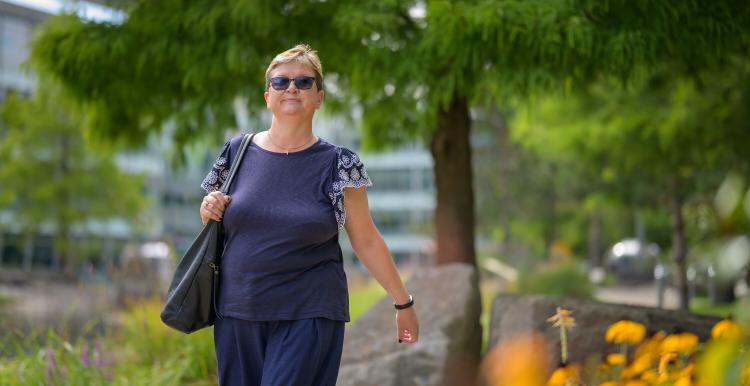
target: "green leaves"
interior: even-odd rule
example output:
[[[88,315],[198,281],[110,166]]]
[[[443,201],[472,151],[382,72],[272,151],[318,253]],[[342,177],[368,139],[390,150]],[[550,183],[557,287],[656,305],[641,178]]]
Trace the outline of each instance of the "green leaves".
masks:
[[[0,198],[13,213],[14,222],[26,231],[38,231],[43,227],[53,230],[58,245],[65,246],[65,241],[74,227],[79,227],[92,220],[106,220],[116,216],[129,221],[135,221],[146,204],[140,193],[144,182],[143,177],[121,173],[116,165],[113,156],[104,149],[98,149],[85,141],[75,113],[55,102],[53,96],[55,89],[50,85],[45,89],[41,89],[34,99],[28,99],[12,94],[8,95],[0,112],[5,137],[0,142]]]
[[[33,61],[38,69],[59,79],[90,116],[88,130],[134,144],[141,143],[149,132],[159,131],[164,121],[175,120],[179,139],[190,141],[205,133],[218,133],[234,125],[231,103],[235,96],[248,96],[250,111],[262,111],[263,71],[273,55],[302,40],[319,49],[328,75],[336,75],[338,91],[331,106],[347,112],[354,104],[364,108],[363,122],[367,143],[381,146],[430,135],[438,113],[458,97],[466,97],[476,105],[507,96],[581,89],[602,74],[628,82],[641,79],[660,63],[673,63],[675,71],[694,72],[748,42],[749,7],[740,1],[602,1],[580,0],[533,1],[503,0],[465,1],[283,1],[171,1],[135,1],[128,9],[128,16],[121,25],[85,23],[72,16],[53,17],[34,42]]]

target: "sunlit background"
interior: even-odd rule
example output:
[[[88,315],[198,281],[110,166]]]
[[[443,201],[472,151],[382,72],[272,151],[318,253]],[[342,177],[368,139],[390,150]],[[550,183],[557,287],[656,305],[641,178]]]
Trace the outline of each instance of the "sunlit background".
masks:
[[[738,325],[722,324],[712,341],[679,353],[635,349],[653,343],[654,336],[611,344],[599,381],[626,382],[621,373],[642,377],[647,367],[634,374],[637,358],[648,358],[657,377],[647,382],[697,382],[690,363],[697,362],[715,376],[733,360],[746,364],[747,325],[741,326],[750,273],[750,129],[750,80],[748,7],[732,1],[692,2],[693,7],[591,1],[522,3],[513,1],[293,2],[262,7],[257,2],[101,1],[0,1],[0,385],[51,384],[215,384],[216,369],[210,329],[186,338],[164,327],[157,316],[176,263],[202,228],[197,209],[205,192],[199,187],[225,140],[240,133],[265,130],[271,118],[262,106],[263,68],[273,55],[304,39],[319,49],[326,74],[327,105],[315,116],[314,131],[319,136],[360,153],[374,186],[368,190],[371,213],[405,279],[456,261],[477,269],[476,282],[462,284],[481,293],[481,343],[476,351],[488,384],[539,385],[557,376],[565,385],[596,384],[581,368],[549,365],[564,345],[531,335],[492,345],[492,302],[499,294],[565,296],[584,301],[633,305],[739,319]],[[386,294],[358,261],[342,232],[353,324]],[[727,360],[709,365],[697,360],[703,349]],[[527,347],[537,347],[549,355],[534,363]],[[729,342],[718,335],[745,328]],[[669,9],[656,17],[638,12]],[[427,321],[440,317],[420,308]],[[310,33],[308,19],[321,25]]]

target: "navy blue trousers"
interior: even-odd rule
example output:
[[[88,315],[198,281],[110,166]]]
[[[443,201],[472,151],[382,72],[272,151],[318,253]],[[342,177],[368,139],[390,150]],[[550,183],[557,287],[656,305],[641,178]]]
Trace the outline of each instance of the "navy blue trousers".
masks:
[[[219,386],[324,386],[335,385],[342,355],[345,322],[319,318],[284,321],[261,321],[255,322],[226,317],[216,319],[214,329],[214,341],[218,367]]]

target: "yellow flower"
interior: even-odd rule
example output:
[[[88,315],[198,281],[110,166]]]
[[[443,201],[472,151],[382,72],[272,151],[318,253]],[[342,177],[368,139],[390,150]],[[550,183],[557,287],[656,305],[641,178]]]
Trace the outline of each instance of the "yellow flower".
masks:
[[[652,369],[648,369],[641,374],[641,380],[645,381],[646,382],[655,384],[657,379],[658,379],[658,375],[656,371]]]
[[[562,326],[568,329],[570,329],[575,326],[575,320],[572,316],[572,312],[564,308],[557,307],[557,312],[553,315],[547,319],[547,322],[553,323],[553,327],[558,327]]]
[[[660,331],[653,335],[636,348],[632,361],[623,371],[621,375],[621,379],[634,378],[658,364],[661,342],[666,335],[665,333]],[[653,378],[656,379],[656,374],[654,370],[653,374]],[[647,378],[640,377],[644,380],[647,380]]]
[[[606,360],[608,364],[613,365],[617,365],[625,363],[626,357],[622,354],[618,353],[615,353],[607,355]]]
[[[695,364],[691,362],[687,365],[681,370],[681,375],[692,375],[693,371],[695,367]]]
[[[611,381],[607,381],[607,382],[602,383],[597,386],[617,386],[619,385],[615,382]]]
[[[630,367],[631,367],[634,374],[639,374],[645,371],[650,368],[653,362],[654,356],[650,354],[646,354],[635,358],[632,363]]]
[[[632,380],[624,383],[624,386],[649,386],[646,382],[639,380]]]
[[[485,357],[481,366],[482,373],[487,385],[494,386],[506,385],[523,386],[545,386],[546,371],[549,361],[547,354],[551,351],[546,339],[541,333],[531,333],[512,337],[492,349]]]
[[[561,366],[554,370],[546,384],[548,386],[560,386],[575,385],[579,384],[579,370],[577,366],[573,365],[569,365],[567,366]]]
[[[659,362],[658,371],[659,374],[667,374],[672,367],[677,361],[677,354],[674,352],[667,352],[662,355]]]
[[[690,377],[680,377],[675,381],[674,386],[691,386],[693,385],[692,381]]]
[[[698,337],[694,334],[687,332],[686,332],[669,335],[662,340],[661,349],[661,353],[675,353],[688,355],[694,352],[698,344]]]
[[[711,335],[713,339],[718,339],[722,338],[735,339],[741,338],[743,334],[742,329],[739,324],[729,319],[725,319],[720,321],[712,328]]]
[[[645,326],[639,323],[627,320],[622,320],[615,323],[608,328],[605,335],[605,339],[607,342],[636,344],[642,341],[645,336],[646,330]]]
[[[556,369],[551,375],[546,385],[549,386],[564,386],[566,382],[567,378],[567,373],[564,368],[561,367]]]
[[[692,378],[692,374],[695,364],[691,363],[688,365],[679,372],[675,381],[674,386],[693,386]]]
[[[644,356],[648,356],[651,360],[656,360],[660,354],[661,343],[667,335],[663,331],[659,331],[643,342],[636,350],[634,354],[634,358],[639,358]]]

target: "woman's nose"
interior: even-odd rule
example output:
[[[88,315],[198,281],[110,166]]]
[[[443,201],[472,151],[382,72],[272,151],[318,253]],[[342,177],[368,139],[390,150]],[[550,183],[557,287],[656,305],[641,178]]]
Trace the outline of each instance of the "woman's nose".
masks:
[[[295,84],[292,80],[292,82],[290,82],[289,87],[284,91],[291,93],[298,93],[299,91],[299,89],[297,89]]]

